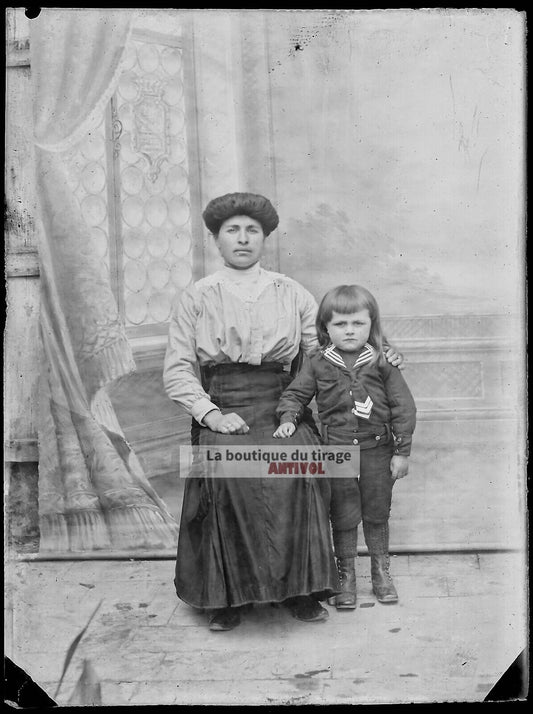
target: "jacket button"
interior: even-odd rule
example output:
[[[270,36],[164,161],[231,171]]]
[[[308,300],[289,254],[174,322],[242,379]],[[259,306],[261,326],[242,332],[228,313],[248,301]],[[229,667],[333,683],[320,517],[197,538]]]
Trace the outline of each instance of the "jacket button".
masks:
[[[382,438],[381,437],[380,435],[376,435],[375,438],[376,441],[378,441]]]
[[[354,439],[353,442],[354,445],[357,445],[359,443],[358,439]]]

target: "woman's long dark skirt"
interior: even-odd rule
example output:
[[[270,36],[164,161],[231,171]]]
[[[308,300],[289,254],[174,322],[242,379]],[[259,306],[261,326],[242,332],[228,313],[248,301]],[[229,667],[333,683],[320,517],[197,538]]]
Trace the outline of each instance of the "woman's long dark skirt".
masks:
[[[280,602],[292,596],[313,594],[317,599],[325,599],[340,590],[332,551],[328,516],[329,502],[329,482],[325,479],[292,477],[210,478],[195,475],[186,480],[178,546],[175,583],[178,598],[197,608],[218,608],[255,603]],[[195,425],[192,432],[193,442],[201,445],[249,447],[275,445],[277,450],[302,445],[316,445],[320,443],[312,418],[301,423],[292,438],[283,440],[271,436],[277,427],[275,412],[279,397],[292,378],[278,365],[231,365],[218,366],[204,375],[206,388],[212,400],[225,413],[234,411],[244,419],[251,430],[245,435],[225,435]]]

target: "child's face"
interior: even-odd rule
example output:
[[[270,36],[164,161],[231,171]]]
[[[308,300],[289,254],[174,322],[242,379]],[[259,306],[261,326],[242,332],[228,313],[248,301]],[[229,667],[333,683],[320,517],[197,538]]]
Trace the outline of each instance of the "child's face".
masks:
[[[344,314],[333,311],[332,317],[326,326],[330,339],[334,346],[346,352],[356,352],[360,350],[368,340],[370,334],[371,324],[371,319],[367,308],[354,313]]]

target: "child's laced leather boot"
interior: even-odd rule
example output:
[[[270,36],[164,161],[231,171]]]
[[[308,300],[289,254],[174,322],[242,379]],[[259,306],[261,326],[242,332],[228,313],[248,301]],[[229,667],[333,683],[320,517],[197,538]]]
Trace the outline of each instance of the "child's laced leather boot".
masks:
[[[356,583],[355,560],[357,553],[357,528],[343,531],[334,531],[333,535],[335,554],[341,589],[340,593],[328,599],[328,603],[338,609],[356,609]]]
[[[363,524],[365,539],[369,552],[371,560],[371,578],[373,591],[378,601],[382,603],[393,603],[398,602],[398,594],[394,585],[390,572],[389,539],[389,530],[388,523],[376,524],[365,522]]]
[[[335,596],[335,607],[338,609],[356,609],[356,585],[355,558],[338,558],[337,565],[341,587],[341,593]]]

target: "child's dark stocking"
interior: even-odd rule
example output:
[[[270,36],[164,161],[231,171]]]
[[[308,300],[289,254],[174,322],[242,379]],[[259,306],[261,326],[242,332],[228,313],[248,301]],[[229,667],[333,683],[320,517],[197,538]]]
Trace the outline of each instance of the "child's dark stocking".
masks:
[[[371,575],[373,591],[378,601],[384,603],[393,603],[398,601],[398,595],[392,580],[389,570],[390,566],[389,547],[389,529],[388,522],[375,524],[363,520],[363,528],[365,539],[371,559]]]

